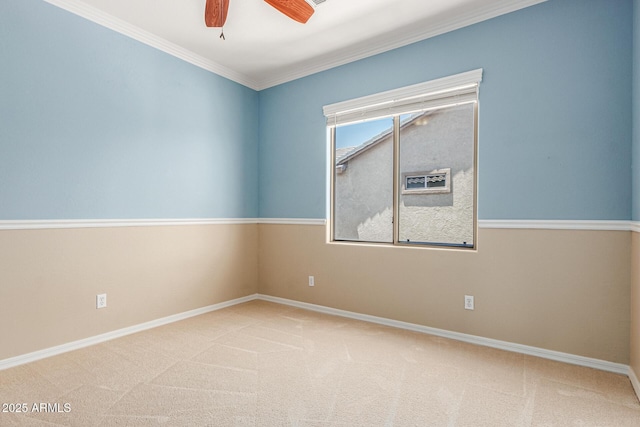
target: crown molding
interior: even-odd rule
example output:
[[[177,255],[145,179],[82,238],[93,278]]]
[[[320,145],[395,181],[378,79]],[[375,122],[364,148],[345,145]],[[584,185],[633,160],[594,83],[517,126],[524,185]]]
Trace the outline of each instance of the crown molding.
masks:
[[[84,3],[80,0],[43,0],[48,3],[63,9],[171,55],[206,70],[255,90],[261,90],[378,54],[496,17],[547,1],[548,0],[504,0],[497,5],[481,7],[465,14],[439,20],[428,25],[420,25],[394,35],[383,35],[372,41],[367,41],[308,61],[304,61],[284,70],[264,73],[262,77],[256,79],[196,54],[178,45]]]
[[[374,41],[369,40],[330,54],[321,56],[290,68],[289,70],[277,72],[258,81],[259,90],[265,89],[294,80],[382,53],[484,21],[547,1],[548,0],[504,0],[500,4],[479,8],[465,14],[457,15],[449,19],[443,19],[424,25],[418,26],[394,35],[382,35]]]
[[[171,55],[213,73],[255,90],[259,90],[258,82],[243,74],[210,60],[167,40],[127,22],[86,4],[79,0],[43,0],[46,2],[107,28]]]

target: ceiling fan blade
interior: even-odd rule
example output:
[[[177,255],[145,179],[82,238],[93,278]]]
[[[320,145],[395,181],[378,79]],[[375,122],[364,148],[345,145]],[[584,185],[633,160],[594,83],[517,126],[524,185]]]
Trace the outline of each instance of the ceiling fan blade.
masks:
[[[314,8],[304,0],[264,0],[270,5],[290,18],[303,24],[307,22],[314,12]]]
[[[205,22],[207,27],[222,27],[226,21],[228,10],[229,4],[229,0],[206,0],[205,13]]]

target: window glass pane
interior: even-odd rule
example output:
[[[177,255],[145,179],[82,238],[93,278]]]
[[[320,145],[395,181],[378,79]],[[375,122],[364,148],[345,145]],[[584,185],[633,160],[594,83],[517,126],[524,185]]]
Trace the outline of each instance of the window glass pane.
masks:
[[[443,179],[439,180],[441,181],[431,181],[427,182],[427,186],[428,188],[441,187],[445,187],[446,183],[447,182]]]
[[[426,176],[422,175],[424,176],[408,176],[406,179],[406,188],[409,189],[419,189],[426,188],[427,185],[426,180]]]
[[[473,246],[474,234],[474,160],[475,156],[474,119],[474,103],[460,106],[435,110],[422,113],[401,116],[400,145],[399,233],[399,242],[443,244],[458,246]],[[419,182],[419,178],[424,178],[423,184]]]
[[[336,127],[335,144],[334,191],[334,240],[366,241],[373,242],[393,242],[393,118],[386,118],[372,121]]]

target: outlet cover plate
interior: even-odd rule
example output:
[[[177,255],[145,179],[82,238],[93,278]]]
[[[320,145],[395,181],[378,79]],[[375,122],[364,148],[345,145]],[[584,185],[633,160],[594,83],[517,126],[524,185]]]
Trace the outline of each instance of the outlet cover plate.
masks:
[[[464,308],[467,310],[474,310],[474,296],[465,295],[464,300]]]
[[[105,294],[98,294],[96,297],[96,307],[97,309],[104,308],[107,306],[107,295]]]

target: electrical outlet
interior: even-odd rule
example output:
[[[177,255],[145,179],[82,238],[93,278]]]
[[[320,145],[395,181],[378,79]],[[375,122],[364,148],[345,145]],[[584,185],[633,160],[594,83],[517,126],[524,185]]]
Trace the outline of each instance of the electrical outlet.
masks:
[[[309,276],[308,281],[308,285],[311,287],[313,287],[315,284],[314,276]]]
[[[464,308],[467,310],[474,310],[474,296],[465,295],[464,300]]]
[[[96,307],[97,309],[104,308],[107,306],[107,295],[105,294],[98,294],[96,297]]]

